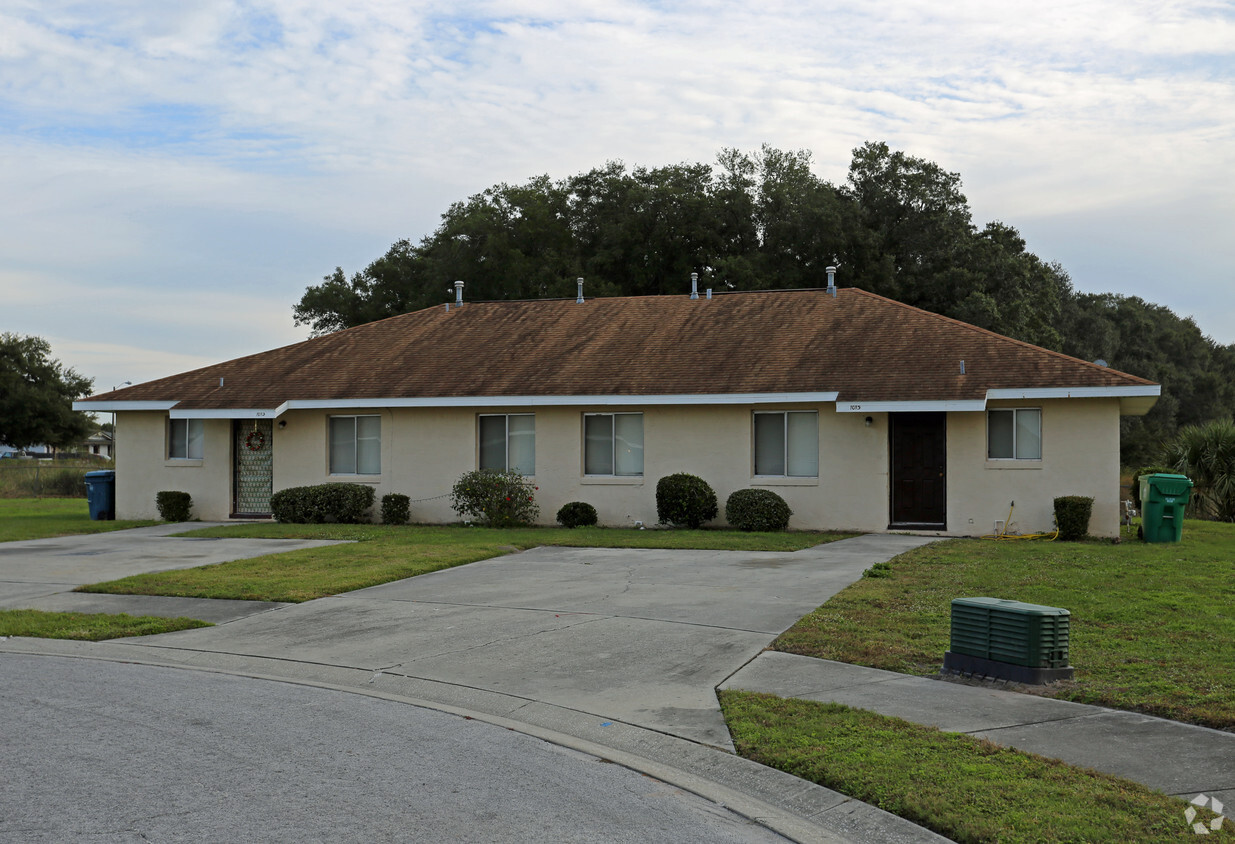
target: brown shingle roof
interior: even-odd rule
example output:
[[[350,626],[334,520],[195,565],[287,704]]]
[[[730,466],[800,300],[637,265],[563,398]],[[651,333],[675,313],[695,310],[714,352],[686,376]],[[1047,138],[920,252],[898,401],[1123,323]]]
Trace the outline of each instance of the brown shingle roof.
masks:
[[[424,309],[269,351],[93,397],[114,401],[179,401],[181,409],[273,408],[289,400],[383,399],[391,398],[839,392],[841,402],[982,399],[989,388],[1150,386],[1152,382],[1011,339],[856,289],[843,289],[836,298],[822,290],[746,292],[692,300],[685,296],[596,298],[579,305],[570,299],[480,303]]]

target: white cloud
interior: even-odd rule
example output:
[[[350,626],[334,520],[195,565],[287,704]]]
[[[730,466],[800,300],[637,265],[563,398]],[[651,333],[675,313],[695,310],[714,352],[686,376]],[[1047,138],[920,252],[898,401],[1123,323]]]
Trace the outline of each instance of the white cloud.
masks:
[[[852,147],[879,138],[961,173],[978,222],[998,218],[1022,228],[1043,258],[1062,260],[1082,288],[1127,279],[1128,267],[1154,267],[1160,243],[1187,257],[1188,277],[1147,297],[1191,312],[1218,340],[1234,342],[1228,233],[1235,210],[1235,15],[1227,3],[1148,0],[941,3],[911,0],[869,6],[824,2],[670,4],[550,0],[406,3],[395,0],[219,0],[182,5],[133,0],[105,4],[43,0],[7,5],[0,15],[0,147],[0,219],[0,285],[9,324],[59,337],[92,338],[107,330],[118,351],[92,356],[120,381],[158,364],[231,357],[297,339],[289,313],[302,291],[336,266],[356,271],[398,238],[425,235],[448,204],[499,181],[517,182],[546,171],[557,178],[617,159],[648,165],[711,159],[722,146],[809,148],[821,176],[843,182]]]

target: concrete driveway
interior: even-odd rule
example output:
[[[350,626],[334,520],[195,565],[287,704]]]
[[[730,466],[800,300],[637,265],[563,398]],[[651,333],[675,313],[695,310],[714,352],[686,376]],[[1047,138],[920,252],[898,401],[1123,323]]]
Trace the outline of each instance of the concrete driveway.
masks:
[[[733,748],[713,689],[765,649],[776,635],[850,583],[869,565],[933,540],[916,536],[868,535],[791,553],[541,548],[241,619],[220,627],[123,640],[138,647],[212,652],[365,670],[480,689],[588,713],[729,750]]]
[[[202,670],[344,690],[474,717],[626,766],[711,799],[798,841],[939,842],[941,837],[864,803],[734,755],[714,689],[764,650],[777,634],[856,579],[869,566],[931,541],[932,537],[871,534],[791,553],[541,548],[308,603],[277,606],[209,628],[99,643],[0,638],[0,652],[85,658]]]
[[[187,616],[217,623],[286,605],[263,602],[233,601],[212,601],[144,596],[113,596],[71,592],[78,586],[150,572],[181,569],[339,543],[332,540],[260,539],[234,539],[179,537],[170,535],[211,526],[215,523],[192,522],[161,525],[104,533],[0,543],[0,608],[90,612],[124,612],[165,616]]]

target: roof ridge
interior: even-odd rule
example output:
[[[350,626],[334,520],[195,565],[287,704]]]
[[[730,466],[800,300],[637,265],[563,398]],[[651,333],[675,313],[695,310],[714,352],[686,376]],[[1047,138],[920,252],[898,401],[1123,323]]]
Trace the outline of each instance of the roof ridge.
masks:
[[[890,303],[904,309],[912,310],[936,319],[945,321],[968,330],[1029,349],[1040,352],[1072,362],[1082,364],[1099,372],[1114,373],[1151,385],[1157,383],[1112,367],[1099,365],[1095,363],[1005,335],[950,317],[907,304],[857,287],[852,287],[845,290]]]

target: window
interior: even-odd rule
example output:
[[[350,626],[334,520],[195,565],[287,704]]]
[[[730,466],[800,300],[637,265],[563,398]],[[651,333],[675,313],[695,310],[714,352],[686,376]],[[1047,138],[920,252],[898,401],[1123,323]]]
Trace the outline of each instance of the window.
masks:
[[[787,411],[783,412],[758,412],[754,414],[754,475],[759,476],[818,477],[818,413],[814,411]]]
[[[202,459],[204,438],[203,427],[203,419],[169,419],[168,459]]]
[[[330,418],[329,447],[329,474],[347,474],[376,475],[381,473],[381,424],[379,415],[365,416],[336,416]]]
[[[501,471],[514,471],[526,476],[535,475],[535,417],[531,414],[513,414],[509,415],[483,415],[479,417],[479,468]]]
[[[1019,408],[994,410],[988,411],[988,459],[1006,459],[1041,460],[1041,410],[1037,408]]]
[[[643,476],[643,413],[616,413],[611,414],[585,414],[584,419],[585,446],[584,451],[584,474],[606,476]]]

